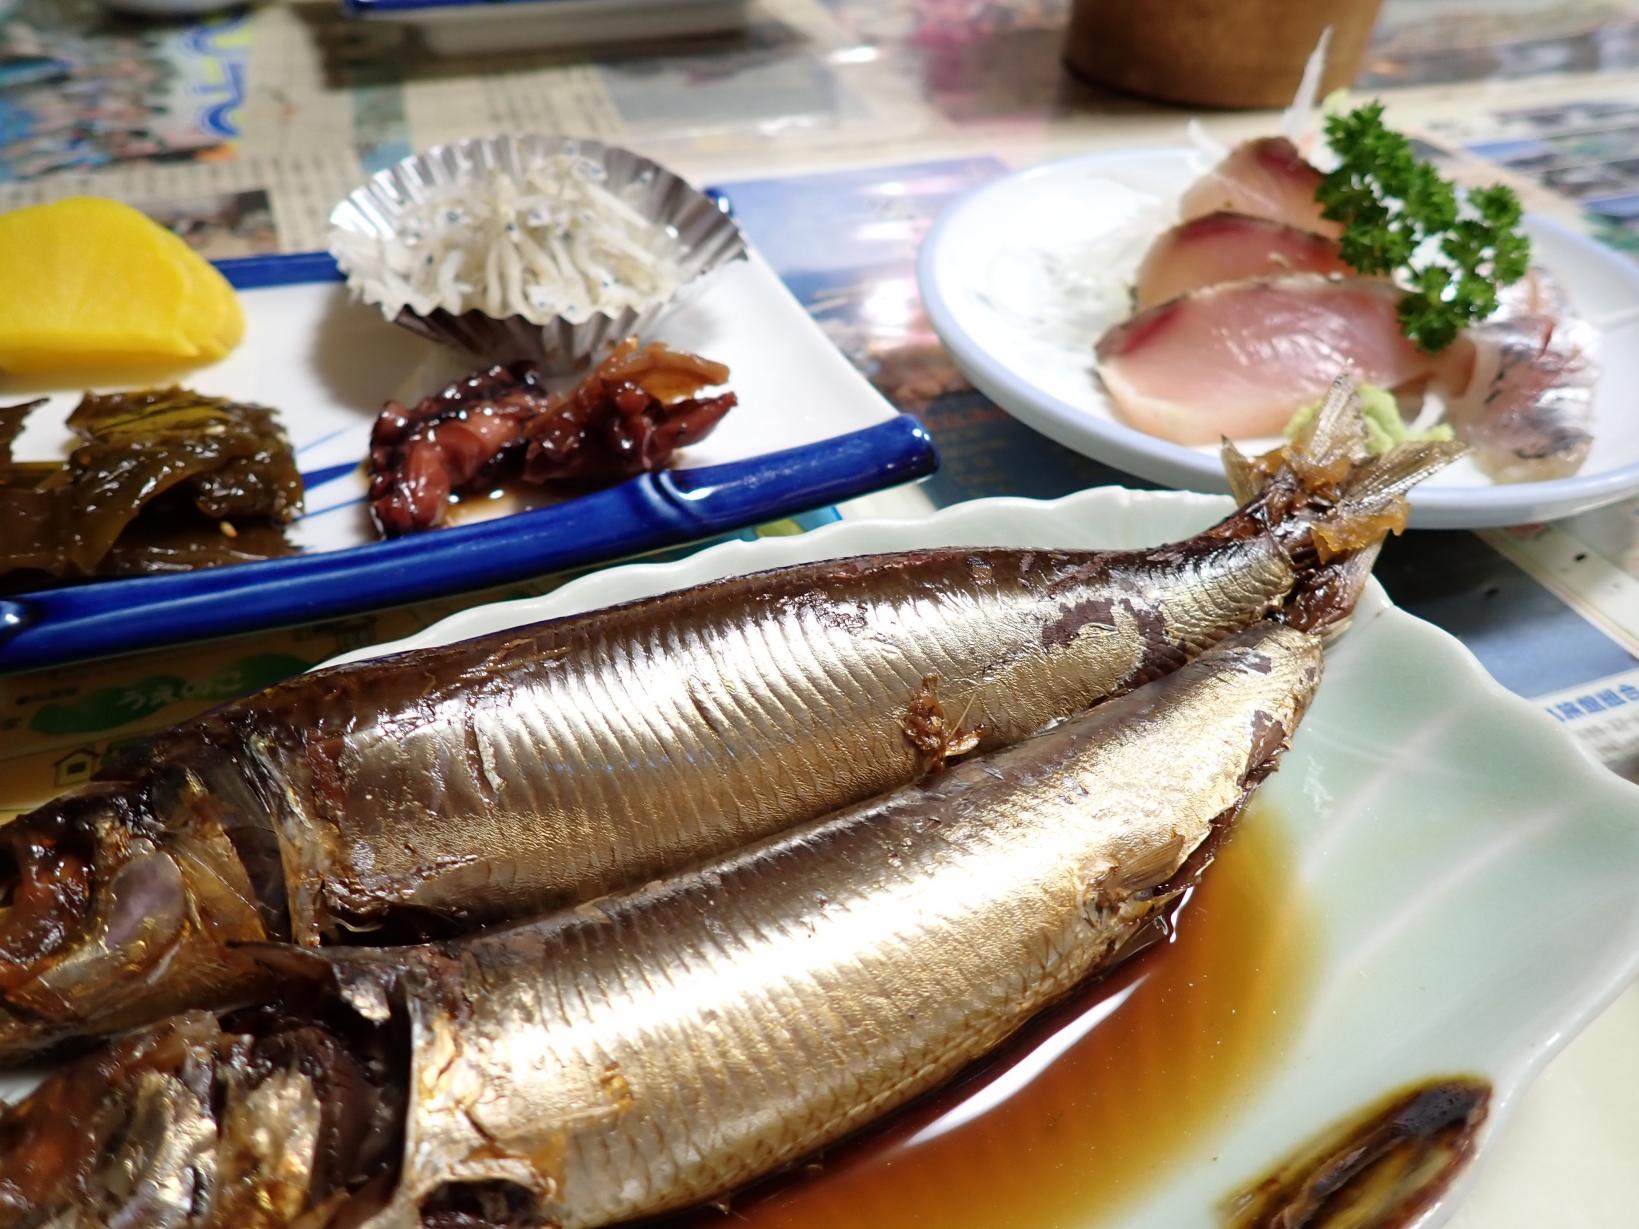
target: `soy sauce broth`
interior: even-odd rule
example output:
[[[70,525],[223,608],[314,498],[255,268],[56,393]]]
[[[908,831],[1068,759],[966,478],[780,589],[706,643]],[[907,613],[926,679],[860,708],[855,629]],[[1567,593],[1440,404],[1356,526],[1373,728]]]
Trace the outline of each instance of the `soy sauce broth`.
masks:
[[[884,1229],[1077,1229],[1118,1224],[1120,1211],[1229,1126],[1248,1095],[1279,1061],[1296,1034],[1311,969],[1310,912],[1294,890],[1285,836],[1268,805],[1253,803],[1204,879],[1175,914],[1169,936],[1028,1026],[997,1054],[954,1084],[807,1165],[736,1196],[727,1207],[665,1220],[666,1229],[858,1229],[867,1225]]]

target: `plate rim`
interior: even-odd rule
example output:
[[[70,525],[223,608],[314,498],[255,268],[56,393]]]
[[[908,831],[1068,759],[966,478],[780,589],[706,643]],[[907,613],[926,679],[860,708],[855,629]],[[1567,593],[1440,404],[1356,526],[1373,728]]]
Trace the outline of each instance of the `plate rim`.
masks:
[[[1175,160],[1192,152],[1188,146],[1141,146],[1128,149],[1098,151],[1044,161],[971,189],[945,207],[923,240],[917,259],[917,281],[925,312],[941,342],[970,380],[1009,414],[1074,451],[1125,468],[1140,477],[1171,484],[1183,473],[1213,492],[1227,488],[1208,454],[1145,433],[1119,420],[1099,418],[1030,382],[994,357],[956,317],[944,288],[942,255],[967,212],[990,193],[1013,189],[1028,180],[1082,168]],[[1639,460],[1610,469],[1540,482],[1423,488],[1410,493],[1411,523],[1416,528],[1457,529],[1516,524],[1535,519],[1553,519],[1600,507],[1639,490]],[[1595,240],[1544,214],[1526,213],[1527,223],[1603,264],[1613,265],[1639,286],[1639,267]],[[1086,437],[1097,438],[1101,452],[1088,451]]]

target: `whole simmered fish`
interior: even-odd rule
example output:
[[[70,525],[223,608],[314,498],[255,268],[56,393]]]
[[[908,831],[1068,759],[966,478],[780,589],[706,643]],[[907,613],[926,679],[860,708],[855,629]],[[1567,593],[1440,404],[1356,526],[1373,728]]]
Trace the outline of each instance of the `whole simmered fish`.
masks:
[[[451,935],[629,886],[912,781],[956,753],[997,748],[1174,669],[1231,633],[1273,614],[1316,629],[1346,617],[1405,488],[1451,455],[1432,445],[1364,464],[1359,416],[1342,390],[1311,435],[1262,468],[1230,456],[1245,508],[1194,539],[1150,551],[1110,553],[943,549],[833,561],[743,577],[439,648],[314,672],[160,734],[104,768],[102,781],[48,804],[0,831],[0,852],[14,876],[10,903],[0,911],[0,1055],[17,1056],[66,1036],[130,1026],[183,1008],[228,1006],[269,993],[265,972],[234,945],[269,939],[308,945],[400,942]]]
[[[319,954],[288,948],[260,952],[330,1004],[302,1021],[264,1009],[220,1019],[199,1011],[133,1036],[57,1074],[0,1122],[0,1226],[293,1227],[547,1226],[590,1229],[714,1198],[837,1139],[951,1077],[1077,983],[1118,960],[1141,927],[1201,873],[1224,829],[1295,730],[1321,674],[1317,636],[1265,622],[1163,678],[1035,738],[658,882],[515,927],[441,945]]]

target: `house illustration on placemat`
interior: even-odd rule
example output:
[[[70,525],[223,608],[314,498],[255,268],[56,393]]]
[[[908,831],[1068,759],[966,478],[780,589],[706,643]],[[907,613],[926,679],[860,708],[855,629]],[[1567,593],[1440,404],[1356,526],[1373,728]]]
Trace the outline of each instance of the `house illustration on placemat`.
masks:
[[[55,784],[60,787],[75,785],[87,781],[97,767],[99,756],[93,747],[83,746],[71,750],[54,762]]]

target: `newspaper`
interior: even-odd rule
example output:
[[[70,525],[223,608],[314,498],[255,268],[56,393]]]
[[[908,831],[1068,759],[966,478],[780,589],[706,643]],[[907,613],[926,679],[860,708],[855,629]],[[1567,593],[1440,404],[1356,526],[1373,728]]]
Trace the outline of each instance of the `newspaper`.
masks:
[[[1552,191],[1571,206],[1558,214],[1614,249],[1639,257],[1639,103],[1629,91],[1560,96],[1494,110],[1470,111],[1429,124],[1441,139],[1541,189]],[[1548,524],[1484,532],[1486,542],[1632,654],[1639,654],[1639,499],[1631,499]],[[1569,714],[1564,705],[1607,693],[1621,696],[1627,671],[1541,698],[1551,712],[1581,736],[1585,731],[1600,755],[1625,763],[1630,774],[1639,758],[1639,727],[1615,706]],[[1605,348],[1639,346],[1639,303],[1599,322]]]
[[[91,0],[27,0],[8,21],[0,22],[0,183],[142,159],[187,159],[211,155],[237,136],[250,32],[244,16],[219,17],[197,25],[159,26],[112,22]]]
[[[356,187],[362,176],[352,150],[322,150],[271,156],[240,155],[225,161],[195,161],[182,166],[141,163],[0,186],[0,210],[81,194],[112,196],[132,204],[173,229],[207,258],[218,259],[284,251],[308,251],[324,248],[325,220],[337,200]]]
[[[1565,73],[1629,72],[1639,68],[1639,6],[1625,0],[1449,0],[1391,0],[1383,7],[1357,87],[1372,88],[1437,85],[1459,82],[1513,80]]]

